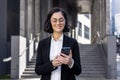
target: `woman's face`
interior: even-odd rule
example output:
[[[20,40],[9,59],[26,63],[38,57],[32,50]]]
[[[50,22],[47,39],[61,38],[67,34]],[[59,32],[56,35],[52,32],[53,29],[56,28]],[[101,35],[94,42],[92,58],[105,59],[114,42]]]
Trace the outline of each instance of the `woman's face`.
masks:
[[[56,12],[52,14],[54,15],[51,16],[51,19],[50,19],[53,31],[54,34],[54,32],[61,33],[62,33],[65,26],[65,19],[62,13],[60,12]]]

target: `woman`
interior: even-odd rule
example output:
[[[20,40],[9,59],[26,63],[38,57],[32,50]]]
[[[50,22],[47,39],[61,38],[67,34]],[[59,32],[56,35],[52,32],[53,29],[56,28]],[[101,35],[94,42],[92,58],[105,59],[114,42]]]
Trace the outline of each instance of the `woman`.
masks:
[[[40,41],[38,46],[37,53],[37,57],[36,61],[35,72],[39,75],[41,75],[41,80],[76,80],[75,77],[75,75],[79,75],[81,72],[81,67],[80,60],[79,49],[78,44],[76,40],[65,35],[64,36],[64,32],[68,32],[69,30],[67,19],[67,16],[64,10],[60,8],[53,8],[49,13],[45,22],[44,27],[44,31],[45,31],[51,34],[51,36],[47,38]],[[61,52],[62,47],[70,47],[71,49],[69,55],[67,55]]]

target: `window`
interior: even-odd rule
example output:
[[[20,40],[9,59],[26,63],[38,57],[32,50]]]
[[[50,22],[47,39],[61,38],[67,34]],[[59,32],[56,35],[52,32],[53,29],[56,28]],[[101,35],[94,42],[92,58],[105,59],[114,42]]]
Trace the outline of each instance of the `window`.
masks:
[[[82,27],[81,22],[78,22],[78,35],[81,36],[82,36]]]
[[[84,31],[85,29],[84,33],[84,37],[88,39],[89,39],[89,29],[85,24],[84,27]]]
[[[89,14],[83,14],[89,19],[90,18]]]

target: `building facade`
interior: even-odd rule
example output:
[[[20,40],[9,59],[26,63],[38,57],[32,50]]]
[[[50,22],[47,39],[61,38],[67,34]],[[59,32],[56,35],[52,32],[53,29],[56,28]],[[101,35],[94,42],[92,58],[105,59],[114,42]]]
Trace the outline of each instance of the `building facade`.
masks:
[[[79,43],[84,44],[91,44],[91,19],[90,14],[78,14],[78,18],[77,16],[78,21],[76,29],[76,39],[77,39]]]
[[[77,14],[80,13],[90,13],[91,15],[91,44],[101,44],[104,49],[105,58],[104,58],[106,62],[106,70],[107,74],[106,77],[109,78],[116,78],[116,50],[115,37],[111,34],[110,21],[110,1],[108,0],[0,0],[0,12],[1,10],[0,17],[0,70],[0,75],[6,74],[9,73],[11,74],[11,78],[15,79],[15,78],[19,79],[21,75],[27,64],[30,60],[33,55],[34,55],[38,41],[48,36],[43,30],[43,25],[46,18],[46,16],[51,8],[56,7],[61,7],[65,9],[68,15],[69,24],[71,27],[70,37],[74,37],[75,35],[75,28],[77,25]]]
[[[120,18],[120,13],[116,14],[115,13],[114,21],[115,29],[115,33],[116,31],[119,37],[120,34],[120,22],[119,24]]]

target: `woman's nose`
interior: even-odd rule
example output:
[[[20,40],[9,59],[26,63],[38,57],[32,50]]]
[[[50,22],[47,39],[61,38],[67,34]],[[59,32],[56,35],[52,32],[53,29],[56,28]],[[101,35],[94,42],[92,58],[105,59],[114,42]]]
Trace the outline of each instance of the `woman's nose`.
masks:
[[[60,22],[61,21],[57,20],[57,24],[60,24]]]

